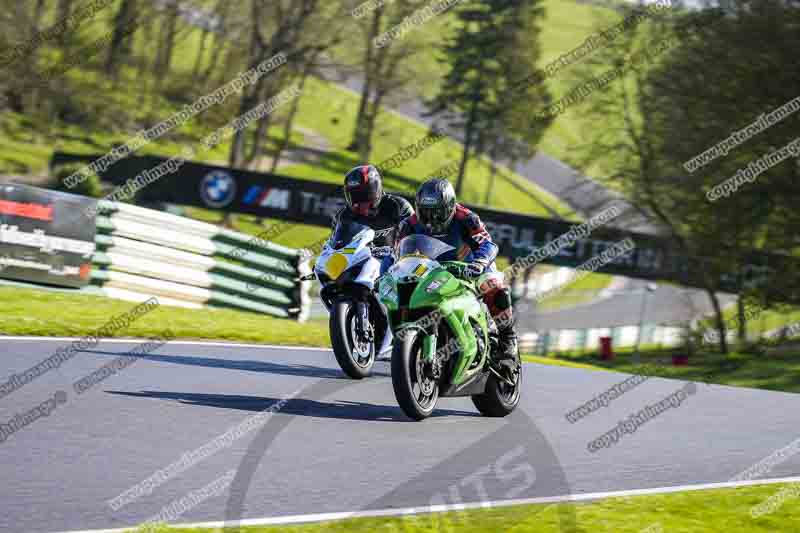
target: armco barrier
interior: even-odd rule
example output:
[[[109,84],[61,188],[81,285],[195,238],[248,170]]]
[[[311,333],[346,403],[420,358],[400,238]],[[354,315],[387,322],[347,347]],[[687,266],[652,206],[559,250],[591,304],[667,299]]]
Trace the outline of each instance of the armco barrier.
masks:
[[[91,198],[29,186],[11,182],[0,185],[0,277],[16,282],[57,287],[84,288],[88,284],[92,257],[95,250],[95,227],[84,219],[75,224],[71,214],[95,208],[97,201]]]
[[[592,349],[599,349],[600,343],[600,338],[607,336],[612,338],[614,347],[634,347],[638,337],[638,325],[612,328],[571,329],[536,332],[527,332],[520,335],[520,353],[545,355],[553,352]],[[645,325],[641,341],[641,345],[653,344],[667,347],[680,346],[683,342],[685,329],[677,326]]]
[[[156,295],[162,304],[196,308],[210,306],[234,308],[304,321],[310,312],[309,282],[301,282],[300,277],[310,272],[306,255],[303,251],[261,241],[255,242],[254,237],[183,217],[122,203],[99,201],[96,220],[97,230],[96,241],[97,249],[92,262],[91,282],[95,292],[99,291],[110,297],[139,301]]]

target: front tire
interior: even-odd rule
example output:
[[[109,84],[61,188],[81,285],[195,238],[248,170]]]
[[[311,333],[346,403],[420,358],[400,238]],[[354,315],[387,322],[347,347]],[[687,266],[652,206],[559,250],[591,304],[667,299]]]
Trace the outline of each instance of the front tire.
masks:
[[[394,343],[391,364],[391,376],[396,400],[405,414],[412,419],[420,421],[430,416],[435,409],[439,393],[439,384],[431,377],[426,375],[426,370],[421,360],[422,352],[422,338],[419,331],[414,329],[408,329],[394,339]]]
[[[516,383],[513,387],[504,381],[500,379],[493,373],[489,375],[484,393],[472,396],[473,403],[481,414],[488,417],[505,417],[512,413],[518,406],[521,394],[522,369],[521,366],[517,378]]]
[[[337,301],[332,307],[329,320],[331,339],[334,354],[339,365],[346,375],[354,379],[362,379],[369,376],[375,360],[375,343],[360,343],[355,333],[355,307],[351,301]]]

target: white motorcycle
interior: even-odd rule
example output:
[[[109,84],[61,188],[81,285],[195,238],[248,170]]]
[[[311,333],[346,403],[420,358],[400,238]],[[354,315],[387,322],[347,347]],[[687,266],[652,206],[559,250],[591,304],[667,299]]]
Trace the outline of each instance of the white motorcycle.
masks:
[[[372,244],[375,238],[375,230],[359,223],[351,222],[338,226],[322,250],[313,271],[322,286],[319,296],[329,312],[330,335],[335,356],[342,370],[351,378],[360,379],[368,376],[377,356],[391,350],[392,335],[388,325],[388,316],[385,308],[375,295],[375,285],[380,273],[381,261],[372,255]]]

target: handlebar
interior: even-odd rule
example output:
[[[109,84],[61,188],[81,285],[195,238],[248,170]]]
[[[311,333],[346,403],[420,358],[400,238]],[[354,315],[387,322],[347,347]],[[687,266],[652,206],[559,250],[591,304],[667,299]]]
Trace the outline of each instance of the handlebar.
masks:
[[[440,263],[446,270],[461,280],[467,282],[474,283],[474,280],[469,279],[464,276],[464,272],[468,264],[468,263],[460,261],[446,261]]]
[[[449,270],[453,269],[456,270],[462,270],[466,267],[468,263],[461,261],[443,261],[439,263],[444,267]]]

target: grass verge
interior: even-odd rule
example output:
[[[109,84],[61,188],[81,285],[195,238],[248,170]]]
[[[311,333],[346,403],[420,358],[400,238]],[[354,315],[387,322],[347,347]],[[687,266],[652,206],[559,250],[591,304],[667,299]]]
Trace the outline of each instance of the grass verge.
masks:
[[[744,352],[736,352],[726,355],[708,352],[700,352],[689,357],[688,364],[676,366],[672,364],[672,355],[685,355],[685,349],[649,349],[641,351],[639,364],[633,360],[632,349],[618,350],[614,359],[610,361],[600,360],[596,352],[589,352],[566,354],[555,354],[549,357],[523,356],[526,361],[584,369],[605,370],[731,386],[753,388],[783,392],[800,393],[800,346],[788,345]]]
[[[754,318],[747,321],[745,328],[749,339],[756,338],[763,338],[768,337],[782,328],[790,326],[800,322],[800,308],[792,306],[783,305],[776,309],[763,310],[757,313]],[[724,320],[729,330],[738,330],[738,305],[731,305],[723,311]],[[715,331],[715,324],[713,318],[707,318],[700,323],[703,327]],[[749,304],[746,308],[750,309]]]
[[[223,309],[208,309],[198,310],[161,306],[131,323],[129,327],[112,335],[119,337],[146,337],[160,335],[169,328],[177,339],[207,339],[290,345],[315,346],[330,346],[327,320],[314,320],[301,324],[291,320],[275,318],[259,314]],[[60,336],[81,336],[91,334],[115,316],[125,313],[134,307],[135,303],[82,294],[30,289],[0,287],[0,335]]]
[[[589,302],[597,298],[601,292],[610,285],[614,277],[609,275],[590,272],[576,281],[546,297],[537,304],[537,311],[555,311]]]
[[[734,531],[744,533],[800,532],[800,516],[795,512],[798,484],[788,485],[769,485],[720,490],[694,491],[661,495],[614,498],[584,504],[530,505],[402,517],[354,519],[325,523],[254,527],[246,527],[239,530],[248,533],[401,533],[432,533],[457,531],[461,533],[518,532],[563,533],[577,526],[580,530],[601,533],[685,533]],[[783,490],[790,495],[774,512],[755,518],[751,517],[750,510]],[[159,533],[209,533],[223,531],[219,529],[177,529],[163,527],[155,530]],[[574,517],[574,524],[567,524],[568,518]],[[154,530],[141,528],[140,533]]]

